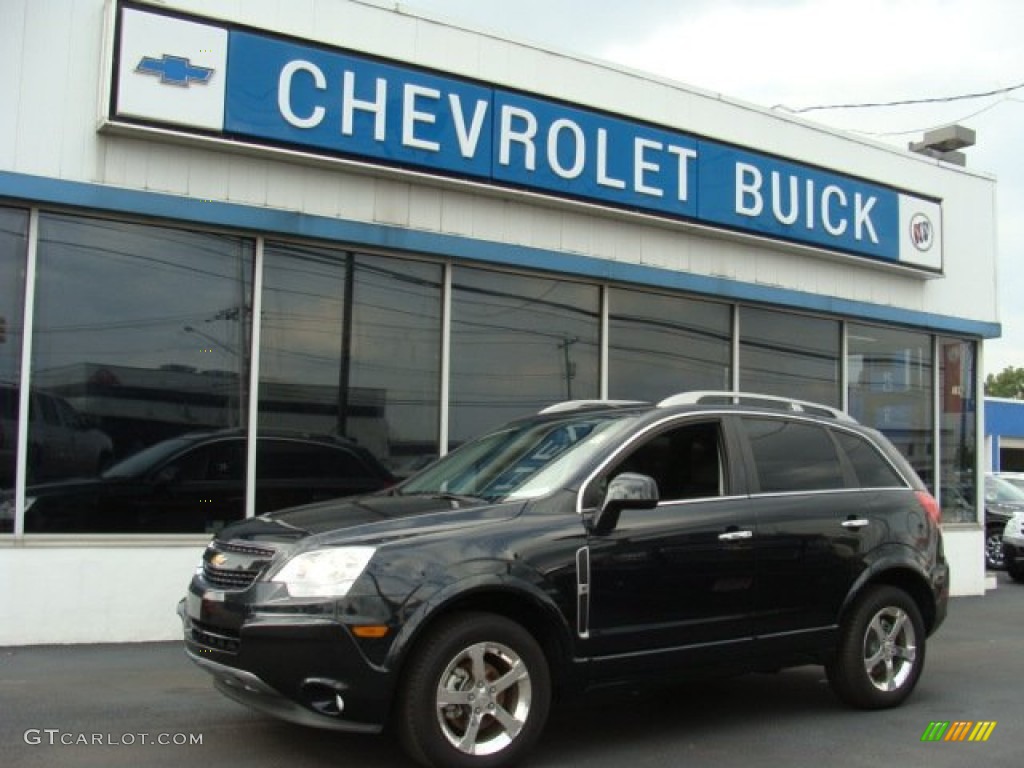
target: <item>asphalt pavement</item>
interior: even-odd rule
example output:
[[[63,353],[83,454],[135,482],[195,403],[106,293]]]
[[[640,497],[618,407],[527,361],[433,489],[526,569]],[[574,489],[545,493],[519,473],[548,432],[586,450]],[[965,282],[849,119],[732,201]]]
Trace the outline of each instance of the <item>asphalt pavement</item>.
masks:
[[[1024,646],[1024,587],[999,574],[996,588],[982,597],[952,599],[948,621],[930,641],[924,674],[913,696],[899,709],[866,713],[843,707],[831,693],[819,668],[803,668],[770,675],[753,675],[632,694],[599,694],[555,710],[542,740],[523,768],[618,768],[806,766],[994,767],[1020,765],[1024,754]],[[0,764],[10,767],[73,768],[92,766],[174,767],[188,763],[225,768],[263,766],[393,768],[411,765],[391,738],[332,733],[282,723],[249,710],[215,692],[207,675],[185,658],[180,643],[14,647],[0,648]],[[986,741],[921,741],[934,722],[995,723]]]

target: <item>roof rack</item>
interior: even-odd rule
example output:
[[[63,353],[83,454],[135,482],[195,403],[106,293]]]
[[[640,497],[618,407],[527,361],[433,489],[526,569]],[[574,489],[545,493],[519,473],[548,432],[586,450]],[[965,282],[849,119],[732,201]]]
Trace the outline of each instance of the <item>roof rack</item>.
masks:
[[[645,401],[623,400],[581,399],[565,401],[553,404],[544,408],[537,413],[542,414],[548,414],[603,407],[606,408],[612,408],[645,405],[651,405]]]
[[[657,407],[669,407],[683,405],[706,404],[728,404],[760,406],[773,409],[831,417],[841,421],[856,422],[849,414],[838,408],[823,404],[763,394],[731,391],[692,391],[671,396],[659,402]]]

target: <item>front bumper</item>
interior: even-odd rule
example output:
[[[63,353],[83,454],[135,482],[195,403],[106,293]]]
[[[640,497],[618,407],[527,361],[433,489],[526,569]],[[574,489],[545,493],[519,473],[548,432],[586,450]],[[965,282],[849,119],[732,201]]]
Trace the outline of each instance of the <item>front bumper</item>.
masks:
[[[387,671],[370,663],[348,630],[333,618],[290,614],[246,616],[236,628],[210,623],[209,613],[203,610],[203,598],[190,590],[188,596],[178,604],[178,614],[182,617],[186,655],[213,677],[216,688],[231,699],[278,718],[303,725],[348,732],[377,733],[384,729],[393,689],[392,677]]]
[[[929,635],[934,633],[947,619],[950,588],[950,571],[948,562],[943,561],[934,568],[932,575],[932,581],[935,598],[935,618],[929,631]]]

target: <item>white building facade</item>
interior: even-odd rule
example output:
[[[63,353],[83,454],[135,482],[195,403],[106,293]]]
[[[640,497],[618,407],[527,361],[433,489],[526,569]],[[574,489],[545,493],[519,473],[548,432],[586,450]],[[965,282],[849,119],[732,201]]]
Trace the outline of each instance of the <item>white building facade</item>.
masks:
[[[257,436],[273,431],[344,438],[399,476],[485,429],[566,398],[655,399],[692,388],[759,392],[840,406],[890,436],[941,500],[954,594],[981,594],[986,586],[976,488],[984,437],[978,399],[983,339],[998,336],[994,179],[679,84],[371,4],[341,0],[169,0],[153,2],[7,0],[0,40],[0,271],[0,485],[0,645],[171,639],[180,633],[174,609],[211,533],[231,519],[265,510]],[[42,513],[44,490],[197,432],[244,436],[238,462],[209,458],[207,471],[236,471],[237,491],[224,497],[210,474],[185,487],[167,475],[132,486],[98,481],[88,498]]]

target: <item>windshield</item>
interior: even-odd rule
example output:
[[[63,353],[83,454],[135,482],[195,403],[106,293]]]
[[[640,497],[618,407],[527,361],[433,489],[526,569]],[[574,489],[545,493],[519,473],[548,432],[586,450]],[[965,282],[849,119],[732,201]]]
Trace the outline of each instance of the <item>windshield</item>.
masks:
[[[484,436],[462,446],[401,486],[399,492],[404,495],[433,494],[454,494],[494,501],[540,497],[563,485],[573,474],[611,440],[635,421],[636,417],[618,414],[578,415],[569,418],[516,424]]]
[[[985,484],[985,493],[986,501],[993,502],[1015,502],[1024,503],[1024,491],[1004,479],[996,477],[990,475],[986,477]]]
[[[146,473],[166,459],[176,454],[194,442],[192,439],[173,438],[155,444],[143,449],[108,468],[101,476],[105,478],[124,478],[137,477]]]

